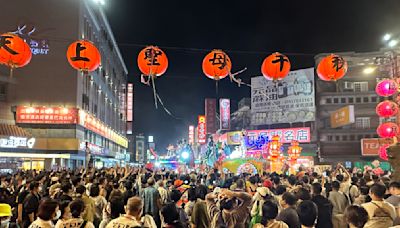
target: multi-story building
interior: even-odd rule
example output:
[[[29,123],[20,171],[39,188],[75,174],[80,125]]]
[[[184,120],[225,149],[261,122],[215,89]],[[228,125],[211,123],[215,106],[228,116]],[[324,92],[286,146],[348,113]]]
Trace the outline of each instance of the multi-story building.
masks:
[[[11,32],[21,35],[31,47],[33,54],[31,62],[25,67],[15,70],[13,78],[8,77],[8,68],[0,66],[0,134],[0,138],[7,139],[13,142],[20,140],[31,140],[29,147],[23,143],[6,143],[0,144],[0,162],[12,162],[25,168],[48,168],[56,166],[70,167],[72,168],[82,166],[85,160],[85,154],[90,153],[94,158],[96,166],[109,166],[116,162],[124,162],[128,142],[126,136],[126,98],[127,70],[107,19],[100,5],[90,0],[57,1],[41,0],[31,1],[15,0],[2,6],[4,20],[0,20],[0,33]],[[66,50],[71,43],[80,39],[87,39],[96,45],[102,56],[101,66],[94,72],[85,75],[70,67],[66,57]]]
[[[391,68],[387,63],[380,61],[382,56],[387,56],[383,50],[378,52],[358,53],[351,52],[347,53],[337,53],[348,62],[348,71],[344,78],[336,82],[325,82],[317,79],[317,91],[316,95],[318,139],[320,148],[320,161],[333,163],[341,161],[349,161],[346,163],[355,165],[366,161],[370,161],[377,158],[377,154],[370,156],[362,156],[362,139],[369,138],[378,138],[376,129],[382,120],[376,114],[376,105],[384,99],[377,96],[375,89],[378,80],[389,76]],[[327,54],[320,54],[315,57],[316,64]]]

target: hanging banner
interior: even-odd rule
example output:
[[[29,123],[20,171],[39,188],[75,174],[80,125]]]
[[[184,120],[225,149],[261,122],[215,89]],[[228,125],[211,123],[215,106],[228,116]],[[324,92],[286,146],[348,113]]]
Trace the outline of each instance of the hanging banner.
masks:
[[[252,116],[251,121],[252,125],[267,125],[281,123],[290,123],[315,121],[314,74],[314,68],[301,69],[303,70],[291,71],[285,78],[278,82],[274,82],[266,79],[263,76],[251,78],[251,108]]]
[[[188,142],[188,143],[192,145],[194,142],[194,126],[190,125],[192,126],[189,126]]]
[[[229,130],[230,128],[230,100],[228,99],[220,99],[220,129],[225,130]]]
[[[207,133],[209,134],[213,134],[217,131],[216,118],[216,99],[210,98],[206,98],[205,101],[205,112],[207,129]]]
[[[205,144],[206,142],[207,130],[206,123],[206,119],[205,115],[199,115],[198,118],[198,143],[201,144]]]

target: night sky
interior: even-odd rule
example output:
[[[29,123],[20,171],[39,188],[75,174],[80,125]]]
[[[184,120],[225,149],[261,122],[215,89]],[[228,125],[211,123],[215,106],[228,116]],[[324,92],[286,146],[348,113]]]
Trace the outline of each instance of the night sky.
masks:
[[[219,0],[184,1],[168,0],[106,0],[105,10],[116,39],[125,60],[129,73],[129,80],[135,84],[134,125],[134,132],[154,136],[158,151],[163,152],[169,143],[175,143],[181,137],[186,137],[188,124],[196,124],[198,114],[204,114],[204,98],[209,97],[216,97],[215,82],[205,77],[201,68],[202,59],[211,49],[224,49],[233,61],[233,73],[247,66],[248,70],[239,76],[249,83],[252,76],[260,75],[260,69],[263,59],[271,53],[277,51],[287,54],[291,61],[293,70],[313,66],[313,55],[323,52],[361,51],[374,51],[382,47],[381,36],[387,32],[400,32],[400,0],[345,0],[341,1],[329,0],[290,1],[278,0]],[[137,54],[147,45],[157,45],[165,51],[169,60],[169,67],[166,73],[156,81],[158,93],[168,109],[176,116],[183,119],[174,119],[161,108],[155,110],[151,86],[150,88],[140,83],[140,73],[137,66]],[[219,83],[219,97],[230,98],[232,103],[236,103],[243,97],[250,97],[250,88],[238,87],[227,78]],[[232,104],[234,110],[238,104]]]

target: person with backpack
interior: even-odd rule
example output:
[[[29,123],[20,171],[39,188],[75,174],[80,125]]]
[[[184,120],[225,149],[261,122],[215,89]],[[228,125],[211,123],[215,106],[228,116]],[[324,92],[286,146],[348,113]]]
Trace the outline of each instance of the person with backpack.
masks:
[[[397,216],[397,214],[394,206],[389,203],[384,201],[383,198],[387,189],[384,185],[376,183],[371,186],[370,190],[370,194],[372,201],[368,203],[362,204],[362,207],[368,212],[369,220],[364,227],[367,228],[386,228],[392,226],[394,221]]]
[[[360,195],[360,191],[359,191],[357,183],[358,183],[358,178],[354,176],[354,177],[351,178],[351,182],[350,186],[349,186],[347,191],[346,191],[350,206],[351,205],[356,201],[354,200]]]
[[[206,201],[208,210],[211,220],[211,228],[227,227],[228,228],[244,228],[249,212],[248,208],[251,204],[252,198],[250,194],[243,192],[237,192],[224,189],[219,194],[209,193],[206,197]],[[217,207],[217,203],[219,203],[220,207]]]
[[[311,189],[312,193],[312,197],[311,201],[312,201],[317,205],[318,211],[317,223],[315,227],[318,228],[331,228],[333,227],[332,220],[332,214],[333,206],[331,202],[325,197],[321,195],[322,191],[322,185],[319,183],[313,183]]]

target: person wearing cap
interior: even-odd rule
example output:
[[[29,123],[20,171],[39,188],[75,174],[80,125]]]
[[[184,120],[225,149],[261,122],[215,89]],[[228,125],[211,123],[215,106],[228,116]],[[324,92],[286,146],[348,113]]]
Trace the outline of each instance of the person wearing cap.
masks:
[[[160,195],[158,191],[154,186],[155,182],[155,178],[151,177],[147,180],[148,187],[145,188],[141,194],[141,196],[143,200],[144,205],[144,209],[143,213],[146,215],[149,215],[153,217],[158,227],[162,226],[161,225],[161,221],[160,218],[159,213],[161,206],[161,199]]]
[[[261,221],[262,215],[262,211],[263,205],[266,200],[270,200],[274,202],[277,202],[275,198],[273,196],[269,188],[265,187],[258,187],[256,190],[256,192],[253,197],[253,206],[251,210],[251,215],[253,223],[253,224],[262,222]]]
[[[12,228],[17,227],[15,223],[10,223],[10,220],[12,216],[12,212],[11,207],[9,204],[0,204],[0,228]]]

